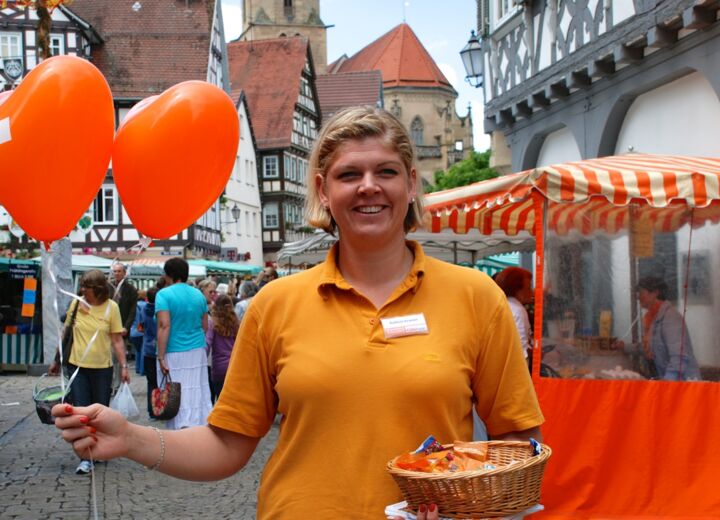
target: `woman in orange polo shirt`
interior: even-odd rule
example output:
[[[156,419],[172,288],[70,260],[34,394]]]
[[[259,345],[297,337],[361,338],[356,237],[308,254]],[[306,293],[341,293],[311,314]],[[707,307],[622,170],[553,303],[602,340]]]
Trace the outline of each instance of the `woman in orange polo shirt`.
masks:
[[[64,436],[80,454],[91,447],[95,455],[104,459],[123,456],[176,477],[197,480],[222,479],[242,469],[278,413],[282,419],[278,443],[263,472],[258,499],[257,519],[292,519],[385,518],[384,508],[402,498],[384,466],[391,457],[414,448],[431,433],[442,441],[471,440],[473,406],[494,439],[539,438],[543,419],[519,345],[518,334],[504,294],[488,277],[478,271],[451,265],[426,256],[419,244],[406,240],[406,233],[421,223],[422,208],[412,142],[402,124],[385,110],[359,106],[337,113],[321,131],[310,159],[306,215],[310,224],[340,236],[323,263],[304,272],[275,280],[255,296],[242,321],[222,393],[205,426],[166,433],[127,423],[122,417],[102,407],[52,409]],[[94,441],[80,425],[83,416],[101,433]],[[437,518],[437,509],[430,503],[419,518]]]

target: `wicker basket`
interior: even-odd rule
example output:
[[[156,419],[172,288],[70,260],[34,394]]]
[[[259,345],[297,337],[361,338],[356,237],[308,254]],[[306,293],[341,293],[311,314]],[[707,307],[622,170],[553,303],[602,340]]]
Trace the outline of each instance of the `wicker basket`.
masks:
[[[498,467],[493,470],[450,473],[427,473],[403,470],[394,466],[394,459],[388,463],[387,468],[400,489],[410,509],[416,510],[420,504],[436,504],[442,516],[450,518],[471,519],[507,516],[523,511],[540,502],[541,483],[546,463],[552,452],[548,446],[543,444],[541,454],[533,457],[531,445],[527,442],[513,441],[488,441],[488,461]]]

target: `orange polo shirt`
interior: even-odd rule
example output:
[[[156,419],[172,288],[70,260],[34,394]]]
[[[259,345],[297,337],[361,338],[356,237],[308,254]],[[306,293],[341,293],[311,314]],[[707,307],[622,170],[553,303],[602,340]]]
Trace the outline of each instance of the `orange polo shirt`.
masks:
[[[402,498],[385,467],[388,460],[401,453],[415,449],[430,433],[443,443],[472,439],[472,400],[491,435],[528,429],[544,422],[519,343],[519,336],[504,294],[489,277],[472,269],[454,266],[426,256],[417,243],[407,242],[416,256],[410,273],[379,310],[349,285],[336,266],[337,245],[333,247],[324,263],[309,270],[271,282],[255,296],[243,320],[233,352],[222,395],[207,420],[211,425],[257,438],[267,434],[276,413],[282,414],[278,444],[263,473],[259,493],[257,519],[333,519],[344,518],[385,519],[384,508]],[[380,319],[424,314],[429,333],[386,339]]]

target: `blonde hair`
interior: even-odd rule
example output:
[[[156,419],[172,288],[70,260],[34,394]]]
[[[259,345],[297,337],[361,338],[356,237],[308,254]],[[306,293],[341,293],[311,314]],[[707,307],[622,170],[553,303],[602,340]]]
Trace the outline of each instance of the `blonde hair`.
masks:
[[[325,123],[319,134],[310,157],[305,216],[310,225],[324,230],[329,233],[334,233],[336,225],[329,210],[322,204],[317,189],[315,178],[319,173],[325,181],[328,168],[332,163],[341,145],[350,140],[360,140],[371,137],[377,137],[383,139],[387,145],[397,152],[409,176],[414,166],[415,152],[407,131],[397,118],[385,110],[368,106],[359,106],[345,109],[337,113]],[[416,196],[409,205],[404,224],[405,232],[412,231],[423,223],[423,211],[421,189],[422,182],[419,178],[416,183]]]

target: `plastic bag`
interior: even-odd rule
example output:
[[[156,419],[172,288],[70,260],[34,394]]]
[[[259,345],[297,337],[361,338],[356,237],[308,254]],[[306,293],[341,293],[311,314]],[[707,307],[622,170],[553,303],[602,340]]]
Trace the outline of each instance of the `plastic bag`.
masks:
[[[128,419],[139,417],[140,413],[135,401],[128,383],[122,383],[110,404],[111,408],[119,412]]]

